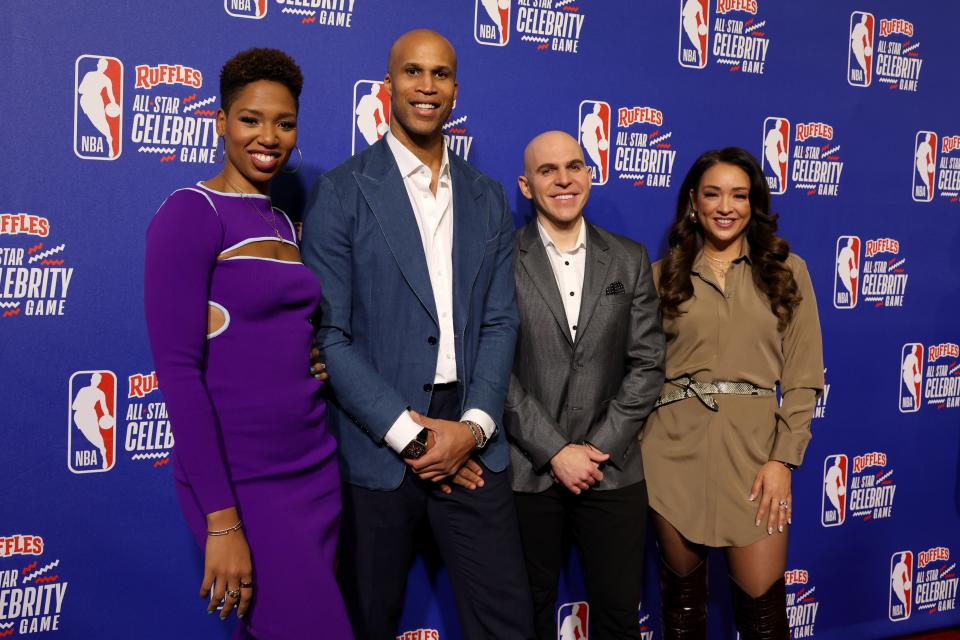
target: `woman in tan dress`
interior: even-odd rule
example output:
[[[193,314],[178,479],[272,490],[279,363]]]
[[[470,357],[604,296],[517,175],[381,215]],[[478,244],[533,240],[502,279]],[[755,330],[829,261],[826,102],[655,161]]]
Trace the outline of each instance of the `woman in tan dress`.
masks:
[[[732,584],[735,619],[742,639],[788,638],[783,575],[786,563],[788,528],[791,518],[791,471],[801,463],[810,435],[810,423],[817,396],[823,389],[822,343],[815,297],[804,261],[790,252],[788,243],[776,235],[778,217],[770,212],[770,193],[761,168],[749,153],[736,147],[705,153],[693,164],[681,188],[668,256],[654,265],[667,341],[666,384],[643,433],[642,450],[654,526],[660,547],[664,638],[706,638],[706,556],[709,547],[724,547]],[[779,406],[773,387],[779,384],[782,400]]]

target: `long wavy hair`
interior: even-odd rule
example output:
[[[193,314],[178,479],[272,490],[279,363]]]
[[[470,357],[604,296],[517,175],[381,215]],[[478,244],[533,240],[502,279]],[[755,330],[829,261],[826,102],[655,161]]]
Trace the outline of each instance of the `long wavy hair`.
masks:
[[[723,149],[707,151],[696,160],[688,172],[680,188],[675,219],[669,234],[670,252],[663,265],[658,284],[661,308],[665,317],[679,316],[679,306],[693,296],[693,284],[690,276],[693,263],[703,244],[703,232],[699,223],[691,218],[691,192],[697,194],[704,172],[718,164],[726,164],[738,167],[746,173],[750,180],[749,199],[752,215],[745,231],[748,243],[754,283],[769,301],[771,309],[778,319],[778,331],[783,332],[791,320],[794,310],[801,300],[793,274],[785,263],[790,251],[788,242],[776,235],[778,215],[770,212],[771,196],[762,169],[754,157],[743,148],[729,147]]]

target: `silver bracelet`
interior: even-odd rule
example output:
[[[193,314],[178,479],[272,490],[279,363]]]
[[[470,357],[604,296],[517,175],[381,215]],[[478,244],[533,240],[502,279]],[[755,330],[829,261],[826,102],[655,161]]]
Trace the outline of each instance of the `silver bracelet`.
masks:
[[[486,445],[488,440],[485,433],[479,424],[470,420],[462,420],[461,422],[466,425],[475,441],[476,448],[481,449]]]
[[[236,524],[231,527],[225,529],[219,530],[208,530],[207,533],[208,536],[223,536],[228,534],[232,532],[238,531],[243,528],[242,521],[238,520]]]

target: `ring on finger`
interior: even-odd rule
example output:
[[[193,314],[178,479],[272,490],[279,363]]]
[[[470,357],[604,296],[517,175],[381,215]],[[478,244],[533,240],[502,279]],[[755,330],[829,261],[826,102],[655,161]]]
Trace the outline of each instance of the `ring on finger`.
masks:
[[[778,504],[779,508],[782,509],[786,509],[789,503],[785,500],[780,500]]]
[[[230,590],[226,591],[226,595],[233,599],[239,599],[240,597],[240,589],[233,589],[235,590]]]
[[[253,582],[247,582],[241,581],[240,584],[240,589],[252,589],[255,587],[254,586]]]

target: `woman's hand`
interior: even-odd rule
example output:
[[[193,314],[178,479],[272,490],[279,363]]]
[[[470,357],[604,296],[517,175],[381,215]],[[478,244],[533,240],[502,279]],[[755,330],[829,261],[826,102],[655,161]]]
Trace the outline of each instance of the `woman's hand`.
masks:
[[[242,528],[223,535],[207,537],[204,574],[200,592],[200,598],[207,598],[213,592],[207,610],[209,614],[214,613],[220,601],[225,601],[220,616],[221,620],[226,619],[235,607],[240,619],[247,613],[253,598],[253,575],[250,551]],[[218,531],[232,527],[240,520],[234,506],[226,509],[211,513],[207,517],[208,531]]]
[[[759,501],[755,524],[759,526],[766,515],[768,536],[772,534],[775,528],[782,533],[786,524],[792,523],[791,471],[781,461],[768,461],[758,471],[749,496],[750,501]]]
[[[314,346],[310,352],[310,374],[319,381],[326,381],[329,377],[326,371],[325,363],[320,361],[320,352],[318,348]]]

